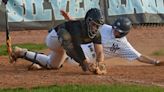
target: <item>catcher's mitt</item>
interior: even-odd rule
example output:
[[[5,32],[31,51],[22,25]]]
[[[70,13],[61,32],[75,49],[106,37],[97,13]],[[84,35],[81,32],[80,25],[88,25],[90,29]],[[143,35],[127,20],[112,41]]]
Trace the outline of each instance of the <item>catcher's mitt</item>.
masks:
[[[105,63],[101,62],[97,62],[95,63],[90,63],[88,67],[88,69],[89,71],[95,73],[93,74],[103,75],[101,74],[106,74],[107,73],[106,68],[106,67]]]

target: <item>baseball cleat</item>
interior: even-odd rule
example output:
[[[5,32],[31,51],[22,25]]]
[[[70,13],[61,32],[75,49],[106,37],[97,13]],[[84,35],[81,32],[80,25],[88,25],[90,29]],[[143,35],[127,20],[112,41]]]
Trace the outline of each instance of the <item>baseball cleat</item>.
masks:
[[[25,53],[29,50],[22,48],[16,46],[15,48],[14,46],[14,49],[11,55],[11,61],[9,62],[17,62],[15,61],[19,58],[23,58]]]
[[[37,64],[31,64],[28,68],[28,70],[40,70],[44,68]]]

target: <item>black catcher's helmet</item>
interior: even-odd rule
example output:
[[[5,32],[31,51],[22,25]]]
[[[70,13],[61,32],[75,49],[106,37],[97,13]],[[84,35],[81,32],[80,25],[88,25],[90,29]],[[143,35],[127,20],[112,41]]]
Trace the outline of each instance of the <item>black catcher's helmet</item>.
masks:
[[[121,35],[117,38],[120,38],[126,36],[129,32],[132,25],[132,24],[129,18],[125,17],[119,17],[112,25],[112,27],[114,30],[119,32],[120,34]]]
[[[90,8],[92,9],[88,10],[85,16],[85,21],[90,22],[88,21],[93,21],[99,24],[103,24],[104,23],[103,16],[100,10],[96,8]]]
[[[85,17],[85,21],[87,25],[88,30],[88,34],[90,38],[94,38],[97,33],[100,26],[104,24],[104,21],[103,16],[100,10],[96,8],[91,8],[91,9],[87,11],[89,12],[87,12]],[[92,28],[93,27],[95,28]]]

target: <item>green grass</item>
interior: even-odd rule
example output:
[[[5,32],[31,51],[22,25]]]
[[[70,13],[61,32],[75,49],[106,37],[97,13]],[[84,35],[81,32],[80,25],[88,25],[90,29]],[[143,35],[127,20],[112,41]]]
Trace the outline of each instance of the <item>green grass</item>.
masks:
[[[28,50],[35,51],[39,51],[47,48],[45,44],[36,44],[30,43],[27,43],[23,44],[15,44],[11,47],[18,46],[22,48],[27,48]],[[6,45],[1,45],[0,48],[0,56],[5,55],[7,55],[7,52]]]
[[[59,86],[57,85],[45,87],[39,87],[28,89],[19,88],[15,89],[1,89],[0,92],[164,92],[164,88],[153,86],[147,86],[131,85],[122,85],[114,84],[112,85],[69,85]]]
[[[153,55],[158,56],[164,56],[164,49],[163,49],[153,52]]]

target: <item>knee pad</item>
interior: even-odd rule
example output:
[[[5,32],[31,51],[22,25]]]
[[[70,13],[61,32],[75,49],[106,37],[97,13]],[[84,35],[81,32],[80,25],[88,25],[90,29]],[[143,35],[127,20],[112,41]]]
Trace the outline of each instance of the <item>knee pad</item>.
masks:
[[[46,69],[50,69],[51,68],[50,65],[48,65],[47,61],[46,64],[41,61],[36,60],[37,55],[39,54],[43,54],[44,53],[33,52],[36,54],[32,57],[28,57],[27,54],[28,53],[27,51],[23,57],[24,59],[29,61],[32,62],[31,67],[33,64],[37,64]]]

